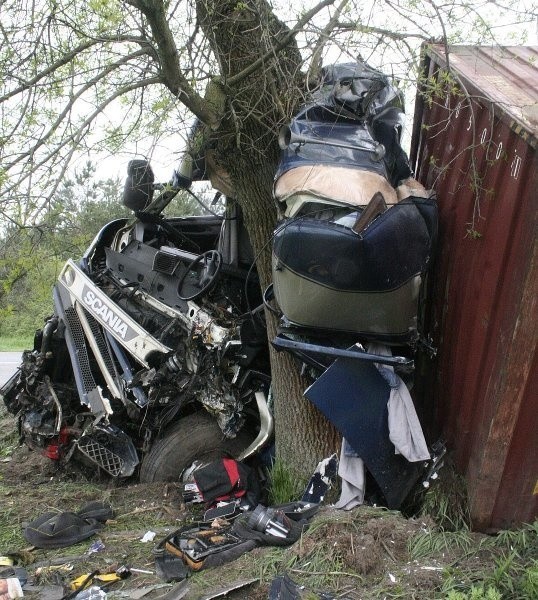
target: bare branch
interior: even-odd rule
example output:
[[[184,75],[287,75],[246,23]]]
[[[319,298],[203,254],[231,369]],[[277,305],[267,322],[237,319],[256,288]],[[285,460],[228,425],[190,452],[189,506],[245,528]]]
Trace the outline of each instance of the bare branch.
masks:
[[[431,0],[427,0],[432,7],[435,12],[441,28],[443,33],[442,39],[443,41],[445,55],[445,59],[447,64],[447,69],[450,70],[450,59],[448,45],[448,40],[447,33],[445,25],[444,20],[438,8],[435,3]]]
[[[342,12],[349,2],[349,0],[343,0],[337,7],[334,14],[321,32],[315,45],[312,54],[310,66],[307,73],[307,82],[317,81],[321,69],[322,55],[323,50],[327,43],[331,34],[337,25]]]
[[[64,120],[71,110],[76,100],[82,97],[85,92],[86,92],[117,69],[131,61],[131,59],[146,53],[141,50],[124,57],[108,66],[97,74],[97,76],[92,79],[79,89],[75,95],[71,97],[67,105],[64,109],[58,116],[47,132],[26,152],[19,155],[16,160],[6,165],[6,168],[9,169],[34,153],[47,142]]]
[[[75,47],[69,52],[61,56],[61,58],[51,64],[45,69],[23,84],[0,97],[0,103],[9,99],[36,85],[43,79],[57,71],[63,66],[71,62],[85,51],[93,47],[109,42],[131,42],[148,47],[148,42],[142,38],[137,38],[133,36],[117,36],[115,37],[93,37]],[[144,53],[149,54],[146,50]]]
[[[65,54],[57,61],[50,65],[31,79],[25,82],[17,88],[0,97],[0,102],[3,102],[35,85],[42,79],[56,71],[61,67],[69,63],[82,52],[96,45],[98,41],[89,40],[72,49],[70,52]]]
[[[125,0],[125,2],[140,10],[148,20],[157,48],[162,76],[162,81],[175,96],[195,115],[203,122],[215,130],[218,125],[219,118],[209,104],[197,93],[184,76],[179,63],[179,54],[169,25],[163,1],[143,0]]]
[[[337,28],[341,31],[356,31],[357,33],[374,34],[380,35],[389,39],[403,41],[414,38],[425,41],[431,41],[432,37],[419,32],[411,32],[401,33],[397,31],[387,29],[363,24],[359,22],[338,22],[335,28]]]
[[[14,189],[33,174],[36,170],[44,165],[63,148],[74,141],[97,117],[110,104],[118,98],[134,90],[147,87],[151,85],[162,83],[161,77],[157,76],[155,77],[141,80],[125,86],[119,89],[113,94],[107,97],[77,128],[73,133],[61,139],[61,143],[45,156],[14,183],[10,186],[6,186],[5,191],[8,193]],[[27,153],[28,157],[31,153]]]

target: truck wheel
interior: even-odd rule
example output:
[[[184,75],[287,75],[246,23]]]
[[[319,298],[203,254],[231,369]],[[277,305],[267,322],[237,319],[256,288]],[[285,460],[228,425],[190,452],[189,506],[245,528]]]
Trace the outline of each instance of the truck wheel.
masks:
[[[158,481],[180,481],[184,472],[196,461],[205,464],[227,455],[236,456],[253,440],[242,432],[232,439],[225,438],[215,419],[205,411],[194,413],[182,418],[179,422],[167,429],[163,436],[155,442],[142,462],[140,472],[140,482],[147,483]]]

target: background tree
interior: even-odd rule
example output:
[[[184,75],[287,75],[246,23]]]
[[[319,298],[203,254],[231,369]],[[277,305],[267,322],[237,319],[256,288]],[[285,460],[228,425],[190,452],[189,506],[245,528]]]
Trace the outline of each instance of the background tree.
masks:
[[[132,218],[132,213],[119,202],[124,184],[117,178],[100,179],[96,177],[96,165],[88,161],[79,169],[75,169],[72,176],[65,178],[52,198],[47,211],[36,226],[19,227],[12,223],[8,224],[0,235],[0,339],[9,346],[23,339],[29,345],[35,330],[52,311],[52,299],[51,288],[67,258],[81,256],[101,228],[114,218]],[[200,214],[201,206],[184,191],[174,199],[173,210],[176,216]]]
[[[3,214],[13,225],[44,224],[72,160],[87,149],[116,151],[126,146],[133,152],[144,145],[156,147],[166,132],[179,134],[194,114],[204,125],[203,147],[213,149],[217,161],[229,174],[254,247],[261,283],[265,288],[270,279],[269,243],[277,215],[270,192],[278,159],[277,134],[280,125],[288,121],[315,81],[322,59],[354,59],[359,53],[376,66],[391,63],[391,70],[404,81],[412,79],[418,56],[418,43],[438,36],[444,43],[461,40],[492,41],[495,35],[487,20],[509,14],[511,22],[534,18],[532,1],[524,0],[515,11],[501,1],[468,4],[463,0],[442,3],[438,0],[373,0],[365,4],[347,0],[327,0],[299,7],[297,16],[291,16],[289,3],[264,0],[37,0],[0,0],[0,68],[4,76],[0,85],[1,161],[0,182]],[[335,446],[336,436],[312,406],[302,398],[303,383],[287,355],[272,356],[278,455],[298,471],[310,470],[319,457]],[[274,335],[275,324],[268,314],[268,338]]]
[[[118,179],[95,180],[95,165],[88,162],[71,177],[65,178],[52,198],[47,211],[36,226],[17,227],[13,222],[7,225],[0,236],[0,333],[2,339],[31,340],[34,330],[43,324],[43,319],[52,313],[52,299],[51,288],[65,260],[69,257],[80,256],[98,231],[105,223],[115,217],[131,215],[117,200],[123,186]]]

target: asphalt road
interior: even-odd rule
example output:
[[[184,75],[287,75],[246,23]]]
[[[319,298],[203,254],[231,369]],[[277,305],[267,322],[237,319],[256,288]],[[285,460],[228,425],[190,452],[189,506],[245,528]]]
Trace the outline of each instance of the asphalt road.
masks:
[[[13,374],[20,363],[21,359],[21,352],[0,352],[0,385],[3,385],[9,378]]]

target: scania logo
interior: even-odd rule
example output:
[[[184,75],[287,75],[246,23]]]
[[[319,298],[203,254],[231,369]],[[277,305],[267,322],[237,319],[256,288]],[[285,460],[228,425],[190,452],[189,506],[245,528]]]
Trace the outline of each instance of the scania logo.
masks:
[[[126,341],[131,340],[136,334],[122,319],[119,315],[115,313],[113,309],[106,304],[90,289],[84,285],[83,294],[83,302],[91,311],[95,316],[99,317],[103,324]]]

